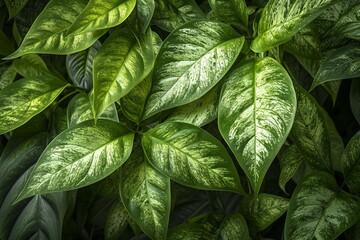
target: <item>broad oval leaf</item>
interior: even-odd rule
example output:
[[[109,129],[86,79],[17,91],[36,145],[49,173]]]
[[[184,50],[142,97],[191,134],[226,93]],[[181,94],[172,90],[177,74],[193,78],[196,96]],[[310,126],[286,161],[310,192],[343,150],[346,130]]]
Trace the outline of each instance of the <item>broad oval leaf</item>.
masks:
[[[75,34],[91,32],[98,30],[106,29],[117,26],[123,22],[130,14],[133,10],[136,4],[136,0],[109,0],[105,1],[99,0],[90,0],[83,11],[81,13],[76,19],[71,26],[67,31],[67,35],[71,34]]]
[[[5,3],[7,7],[9,13],[9,17],[10,19],[17,15],[25,6],[28,1],[29,0],[4,0]]]
[[[273,59],[267,57],[262,59],[252,60],[247,62],[235,69],[232,73],[227,76],[222,91],[222,95],[220,99],[218,123],[220,132],[232,150],[242,168],[245,172],[250,181],[252,187],[256,193],[259,192],[263,179],[270,165],[277,154],[289,133],[294,119],[296,107],[296,100],[295,93],[292,82],[285,69]]]
[[[291,198],[289,208],[286,219],[284,237],[285,240],[298,239],[334,239],[351,226],[359,219],[360,204],[348,194],[339,189],[334,178],[327,173],[321,172],[316,172],[306,177],[296,188]]]
[[[356,193],[360,193],[360,132],[357,132],[351,139],[345,148],[341,163],[342,167],[344,173],[345,181],[347,185],[351,191]]]
[[[212,9],[220,19],[235,26],[237,26],[244,29],[247,29],[248,23],[248,17],[247,8],[245,0],[210,0],[209,3]]]
[[[92,113],[92,110],[90,100],[88,95],[84,93],[80,93],[73,97],[69,103],[67,109],[67,123],[68,127],[71,127],[88,120],[94,119],[94,117]],[[107,108],[99,118],[102,119],[106,119],[111,120],[117,122],[119,122],[117,111],[115,104],[112,104]]]
[[[9,65],[4,65],[0,66],[0,90],[11,84],[14,80],[17,74],[17,73],[13,65],[13,64]]]
[[[55,76],[56,78],[56,75],[50,71],[49,70],[41,57],[35,54],[29,54],[21,57],[13,61],[14,67],[18,73],[24,77],[47,76],[45,75]]]
[[[246,240],[250,240],[249,232],[247,224],[243,216],[239,213],[235,213],[235,214],[229,216],[225,218],[220,229],[219,234],[219,240],[232,240],[237,239]]]
[[[72,24],[85,7],[87,3],[87,0],[71,0],[67,1],[59,0],[51,0],[46,6],[45,8],[37,18],[26,35],[20,47],[13,53],[4,59],[13,59],[29,53],[54,54],[69,54],[83,50],[91,46],[97,39],[103,35],[106,31],[102,30],[91,32],[76,34],[69,36],[65,36],[65,32]]]
[[[154,61],[154,50],[151,30],[148,29],[145,36],[138,41],[133,34],[130,28],[124,27],[114,31],[104,43],[94,60],[94,84],[91,99],[94,111],[95,118],[98,118],[101,113],[110,105],[129,92],[142,80],[149,74],[152,69]]]
[[[131,26],[137,31],[142,34],[145,34],[146,31],[149,26],[151,20],[153,16],[155,8],[155,0],[137,0],[135,9],[131,15],[129,16],[128,21],[132,24]]]
[[[253,51],[258,53],[267,51],[272,47],[279,45],[288,41],[302,28],[308,24],[318,16],[319,16],[324,9],[337,1],[338,0],[320,0],[316,1],[310,0],[293,0],[287,1],[269,0],[262,13],[258,28],[258,35],[252,43],[251,48]]]
[[[231,158],[225,149],[218,140],[204,130],[195,126],[186,123],[174,122],[166,122],[159,125],[145,133],[142,138],[142,145],[146,156],[150,163],[159,171],[165,174],[175,181],[184,185],[196,188],[211,190],[243,192],[236,169]]]
[[[127,222],[128,214],[124,206],[121,202],[116,202],[111,208],[107,217],[104,229],[104,235],[106,240],[114,240],[119,239],[119,238],[121,234],[125,229],[128,225],[128,220]]]
[[[42,111],[52,103],[68,84],[56,78],[48,76],[40,76],[38,77],[24,78],[9,85],[0,91],[0,135],[21,126],[34,116]]]
[[[203,20],[201,21],[194,21],[184,25],[172,32],[164,42],[157,57],[154,70],[153,86],[145,108],[144,119],[148,118],[164,110],[189,103],[199,98],[208,92],[226,73],[230,68],[238,56],[243,45],[244,41],[244,37],[240,37],[229,25],[215,21]]]
[[[93,119],[79,124],[63,132],[54,139],[47,147],[40,157],[23,190],[18,197],[17,201],[36,194],[41,194],[50,192],[71,190],[86,186],[96,182],[111,174],[125,162],[131,153],[134,135],[126,128],[120,124],[109,120],[99,120],[95,126]]]
[[[335,32],[344,36],[350,38],[357,40],[360,40],[360,18],[359,14],[360,10],[360,4],[356,3],[355,5],[351,6],[351,8],[337,20],[335,26],[333,27]]]
[[[92,46],[87,49],[77,53],[71,54],[66,57],[66,65],[67,71],[70,77],[75,84],[80,87],[84,88],[89,91],[92,89],[93,81],[93,61],[101,46],[101,43],[97,40]]]
[[[145,233],[152,239],[166,239],[170,212],[171,199],[170,196],[170,179],[166,176],[154,169],[144,158],[142,150],[139,148],[133,154],[127,162],[123,166],[121,171],[120,188],[120,192],[121,198],[129,214]]]
[[[278,196],[267,194],[260,194],[256,196],[248,196],[244,198],[241,202],[240,206],[240,210],[243,214],[249,226],[251,232],[258,232],[264,230],[280,217],[287,211],[289,204],[289,200]]]

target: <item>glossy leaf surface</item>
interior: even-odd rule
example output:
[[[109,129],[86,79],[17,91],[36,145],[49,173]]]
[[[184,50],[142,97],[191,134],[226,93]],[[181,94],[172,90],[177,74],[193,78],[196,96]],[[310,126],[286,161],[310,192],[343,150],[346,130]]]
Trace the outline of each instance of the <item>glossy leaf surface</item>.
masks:
[[[132,149],[132,144],[134,135],[127,129],[118,123],[107,120],[99,120],[96,125],[90,120],[77,125],[63,132],[54,139],[47,147],[39,159],[31,175],[17,201],[36,194],[50,192],[71,190],[89,185],[102,179],[109,175],[122,165],[126,161],[130,154]]]
[[[221,228],[219,232],[219,238],[217,239],[224,240],[230,240],[235,239],[250,240],[249,232],[247,224],[243,216],[239,213],[236,213],[232,215],[227,217],[226,217],[222,224]]]
[[[2,66],[0,66],[0,90],[11,84],[15,78],[17,74],[17,73],[13,65],[7,65],[9,66],[4,65]]]
[[[7,7],[9,14],[9,18],[12,18],[20,12],[24,7],[28,1],[29,0],[4,0],[5,3]]]
[[[297,187],[291,198],[289,208],[286,219],[285,230],[285,240],[298,239],[334,239],[357,221],[359,218],[360,205],[348,194],[340,190],[337,186],[335,179],[329,174],[322,172],[317,172],[306,177]]]
[[[258,192],[264,177],[271,163],[277,154],[289,133],[294,119],[296,107],[296,99],[294,89],[290,78],[284,68],[271,58],[267,57],[261,59],[249,61],[234,70],[227,78],[222,91],[222,95],[220,99],[218,124],[220,132],[234,153],[240,165],[245,172],[250,181],[251,185],[255,192]]]
[[[359,14],[360,10],[360,4],[358,3],[350,7],[348,11],[339,18],[334,27],[333,27],[335,32],[339,34],[339,33],[346,37],[352,38],[353,39],[360,40],[360,18]]]
[[[201,21],[194,21],[184,25],[174,31],[164,42],[158,55],[154,70],[153,82],[153,86],[145,108],[144,119],[164,110],[189,103],[201,97],[214,86],[224,76],[236,59],[239,54],[244,42],[244,38],[239,36],[229,25],[223,23],[212,21],[205,20]]]
[[[230,157],[220,142],[204,130],[189,124],[176,122],[166,122],[150,130],[143,135],[142,143],[145,154],[150,163],[158,170],[179,183],[196,188],[212,190],[243,192],[239,180],[235,167]]]
[[[29,54],[24,56],[13,61],[14,67],[18,73],[24,77],[47,76],[56,76],[55,74],[50,71],[49,70],[41,57],[35,54]]]
[[[52,103],[67,85],[67,84],[55,78],[47,76],[40,77],[25,78],[15,82],[0,91],[0,134],[2,134],[12,130],[24,124],[31,118],[42,111]]]
[[[116,202],[112,207],[110,211],[105,224],[104,231],[105,239],[108,240],[114,240],[119,239],[120,235],[124,231],[128,224],[127,217],[128,219],[128,214],[124,206],[121,202]]]
[[[166,239],[170,212],[170,206],[171,202],[170,195],[170,179],[153,168],[144,158],[142,150],[138,149],[123,166],[121,174],[121,183],[120,190],[121,198],[126,208],[130,215],[146,234],[153,239]]]
[[[137,0],[135,9],[128,19],[133,25],[136,31],[140,33],[145,34],[146,31],[150,24],[150,22],[153,16],[155,8],[155,0]]]
[[[342,161],[341,163],[345,178],[345,181],[347,185],[352,192],[359,193],[360,191],[360,134],[358,131],[349,142],[346,147],[344,153],[342,157]]]
[[[5,33],[0,30],[0,54],[1,56],[5,56],[9,54],[11,54],[12,51],[14,51],[13,45],[11,41],[9,39]]]
[[[243,28],[247,28],[248,24],[248,17],[247,8],[245,0],[210,0],[209,2],[211,7],[218,17],[226,22],[231,24],[235,26],[239,26]]]

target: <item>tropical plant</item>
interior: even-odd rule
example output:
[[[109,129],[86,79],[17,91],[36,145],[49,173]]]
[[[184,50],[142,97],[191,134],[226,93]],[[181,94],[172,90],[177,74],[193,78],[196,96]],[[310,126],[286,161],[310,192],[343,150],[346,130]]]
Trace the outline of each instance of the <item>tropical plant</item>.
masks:
[[[106,0],[0,0],[0,104],[0,239],[207,239],[286,239],[360,239],[360,82],[360,0]]]

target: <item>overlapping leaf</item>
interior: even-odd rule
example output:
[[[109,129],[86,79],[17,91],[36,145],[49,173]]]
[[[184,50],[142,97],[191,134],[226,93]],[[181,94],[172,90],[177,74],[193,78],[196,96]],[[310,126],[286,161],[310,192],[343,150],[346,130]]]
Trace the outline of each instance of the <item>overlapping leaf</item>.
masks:
[[[13,44],[9,39],[5,33],[0,30],[0,54],[1,56],[5,56],[9,54],[14,51]]]
[[[31,118],[42,111],[52,103],[63,90],[68,85],[64,82],[53,77],[47,76],[37,77],[25,78],[15,82],[0,91],[0,134],[2,134],[12,130],[24,124]]]
[[[359,79],[354,79],[352,82],[350,93],[350,103],[351,109],[355,118],[360,125],[360,122],[360,83]]]
[[[184,25],[172,32],[170,36],[165,40],[158,55],[155,65],[152,89],[145,108],[144,119],[152,116],[164,110],[189,103],[199,98],[208,92],[226,73],[237,58],[244,43],[244,37],[240,37],[229,25],[215,21],[203,20],[201,21],[194,21]]]
[[[354,5],[353,5],[349,10],[338,19],[334,27],[333,27],[335,32],[339,34],[339,33],[346,37],[348,37],[356,40],[360,40],[360,19],[359,15],[360,11],[360,4],[358,3]]]
[[[1,66],[0,67],[0,90],[11,84],[15,78],[17,73],[13,65],[3,65]]]
[[[290,78],[284,68],[273,59],[268,57],[260,59],[248,61],[236,69],[228,75],[222,91],[222,95],[220,99],[218,124],[220,132],[234,153],[240,165],[245,172],[250,181],[251,185],[255,192],[258,192],[264,177],[271,163],[277,154],[285,140],[290,130],[294,119],[296,107],[296,101],[295,92]]]
[[[235,239],[250,240],[249,232],[247,224],[243,216],[239,213],[236,213],[227,217],[226,217],[222,224],[221,228],[219,232],[219,238],[217,239],[224,240],[231,240]]]
[[[170,195],[170,179],[156,170],[145,160],[141,149],[138,149],[124,165],[122,169],[120,182],[121,182],[120,190],[121,198],[126,208],[130,215],[147,235],[153,239],[166,239],[170,212],[170,206],[171,202]]]
[[[134,29],[140,33],[145,34],[146,31],[149,25],[154,13],[155,7],[155,0],[137,0],[135,9],[131,15],[129,16],[128,20],[131,24]]]
[[[356,222],[359,218],[360,204],[349,195],[338,188],[335,179],[330,175],[323,172],[316,172],[305,178],[297,187],[291,198],[289,208],[286,219],[284,240],[299,239],[336,239],[339,235]]]
[[[114,31],[104,43],[94,60],[94,84],[91,99],[94,111],[95,118],[98,118],[101,113],[110,105],[129,92],[142,80],[147,76],[153,67],[154,59],[154,53],[152,36],[150,28],[148,29],[145,36],[138,42],[131,30],[127,26]]]
[[[7,7],[9,14],[9,18],[11,18],[18,14],[24,7],[28,1],[29,0],[4,0],[5,3]]]
[[[211,7],[218,17],[228,23],[232,24],[232,25],[247,29],[248,23],[248,17],[247,8],[245,0],[210,0],[209,3]]]
[[[126,161],[130,154],[132,149],[132,144],[134,135],[127,129],[119,123],[107,120],[99,120],[95,126],[93,119],[77,125],[63,132],[54,139],[47,147],[39,159],[23,190],[19,196],[17,201],[36,194],[75,189],[89,185],[102,179],[109,175],[122,165]]]
[[[360,193],[360,134],[358,131],[349,142],[346,147],[344,153],[342,157],[342,161],[341,163],[345,178],[346,183],[350,190],[356,193]]]
[[[128,224],[127,218],[128,214],[124,206],[121,202],[116,202],[112,207],[110,211],[105,224],[104,231],[105,239],[108,240],[114,240],[119,239],[120,235],[124,231]]]
[[[224,191],[225,190],[238,192],[242,193],[243,191],[240,184],[238,175],[232,160],[220,142],[204,130],[189,124],[177,122],[166,122],[159,125],[145,133],[142,138],[142,143],[145,154],[150,163],[159,171],[165,174],[175,181],[188,186],[201,189],[216,190]]]
[[[47,76],[45,75],[56,76],[55,74],[50,71],[49,70],[41,57],[35,54],[30,54],[23,56],[13,61],[14,67],[18,73],[24,77]]]

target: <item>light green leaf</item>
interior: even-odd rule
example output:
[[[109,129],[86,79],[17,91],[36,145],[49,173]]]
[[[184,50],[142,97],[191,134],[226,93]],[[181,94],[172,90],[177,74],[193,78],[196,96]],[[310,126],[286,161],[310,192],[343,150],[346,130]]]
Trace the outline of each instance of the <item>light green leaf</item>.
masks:
[[[243,216],[239,213],[235,213],[235,214],[229,216],[225,218],[220,229],[219,234],[219,240],[232,240],[237,239],[246,240],[250,240],[249,232],[246,221],[245,220]]]
[[[155,8],[155,0],[137,0],[135,9],[128,19],[132,24],[133,28],[140,33],[145,34],[146,31],[149,26],[151,20],[153,16]]]
[[[13,44],[6,35],[7,34],[3,33],[0,29],[0,56],[7,56],[7,55],[12,53],[14,50]]]
[[[336,0],[320,0],[316,1],[310,0],[293,0],[287,1],[269,0],[262,13],[258,28],[258,35],[252,43],[250,48],[255,52],[260,53],[268,50],[272,47],[275,47],[288,41],[302,28],[307,25],[318,16],[319,16],[325,8],[338,1]]]
[[[148,236],[153,239],[166,239],[167,234],[170,211],[171,200],[170,195],[170,179],[157,171],[145,160],[142,151],[139,147],[133,154],[127,162],[122,166],[120,185],[120,192],[121,198],[129,214],[144,232]]]
[[[90,100],[87,94],[83,93],[79,93],[74,97],[72,99],[69,103],[67,109],[67,123],[68,127],[72,127],[82,122],[89,120],[94,119],[94,117],[92,113],[92,110]],[[111,104],[100,116],[99,119],[106,119],[111,120],[117,122],[119,122],[117,111],[115,104]]]
[[[289,200],[278,196],[267,194],[261,194],[254,196],[247,196],[241,201],[240,210],[243,214],[249,226],[251,232],[258,232],[264,230],[269,226],[276,220],[282,216],[287,210],[289,205]]]
[[[286,219],[285,228],[285,240],[298,239],[325,239],[329,240],[336,239],[339,235],[356,222],[359,218],[360,205],[348,194],[340,190],[337,186],[335,179],[327,173],[321,172],[316,172],[306,177],[296,188],[291,198],[289,208]]]
[[[72,24],[70,28],[67,31],[66,35],[92,32],[98,30],[106,29],[114,27],[122,23],[130,14],[134,8],[137,0],[109,0],[105,1],[99,0],[90,0],[87,4],[85,8]]]
[[[292,82],[286,71],[281,65],[271,58],[267,57],[260,59],[252,60],[243,64],[226,77],[222,91],[222,95],[220,99],[218,123],[220,132],[232,150],[242,168],[249,179],[252,187],[256,193],[259,192],[263,179],[270,165],[277,154],[289,133],[294,119],[296,107],[296,100],[295,93]]]
[[[359,16],[360,10],[360,3],[356,3],[358,4],[353,5],[348,11],[339,18],[334,27],[333,26],[335,32],[344,36],[350,38],[357,40],[360,40],[360,14]]]
[[[17,74],[17,73],[13,65],[1,65],[0,68],[0,90],[11,84],[15,78]]]
[[[124,206],[121,202],[116,202],[111,208],[107,217],[104,229],[105,240],[117,240],[128,225],[128,220],[127,222],[128,214]]]
[[[313,169],[331,172],[333,171],[332,161],[331,161],[329,133],[327,128],[327,124],[323,112],[324,111],[318,104],[314,98],[307,92],[298,85],[296,88],[297,99],[298,103],[294,123],[291,131],[291,135],[294,141],[307,162]]]
[[[35,54],[29,54],[24,56],[13,61],[14,66],[17,72],[24,77],[28,77],[43,76],[49,75],[55,77],[57,76],[49,70],[41,57]]]
[[[17,15],[24,7],[28,1],[29,0],[4,0],[5,3],[7,7],[9,14],[9,19],[10,19]]]
[[[200,189],[227,191],[233,191],[243,193],[236,170],[231,158],[225,149],[218,140],[204,130],[195,126],[189,124],[177,122],[165,122],[151,129],[142,136],[142,143],[145,154],[150,163],[159,171],[165,174],[175,181],[184,185]]]
[[[168,109],[189,103],[201,97],[213,87],[226,73],[237,58],[244,43],[244,37],[240,37],[229,25],[215,21],[204,20],[200,21],[194,21],[186,24],[171,33],[169,37],[164,41],[157,58],[154,69],[153,86],[145,108],[144,119],[148,118],[164,110]]]
[[[72,24],[85,7],[88,0],[71,0],[67,1],[59,0],[51,0],[46,6],[45,8],[37,18],[26,35],[20,47],[12,54],[6,57],[6,59],[13,59],[29,53],[54,54],[68,54],[84,50],[89,47],[100,37],[106,32],[106,30],[102,30],[91,32],[76,34],[69,36],[65,36],[65,32]]]
[[[205,16],[196,3],[195,0],[155,0],[155,9],[152,21],[154,23],[159,27],[166,31],[171,32],[185,23],[194,20],[200,19],[204,19]]]
[[[107,120],[99,120],[96,125],[90,120],[77,125],[63,132],[54,139],[47,147],[40,157],[21,194],[18,196],[17,201],[33,195],[51,192],[72,190],[92,184],[104,178],[109,175],[121,166],[127,159],[131,153],[134,135],[127,129],[119,123]]]
[[[138,42],[128,27],[124,27],[114,31],[104,43],[94,60],[94,84],[91,99],[94,111],[95,119],[97,119],[106,108],[120,98],[124,96],[129,92],[142,80],[149,74],[152,69],[154,61],[154,51],[153,47],[152,34],[150,29],[148,29],[145,36]]]
[[[297,144],[292,144],[281,154],[279,158],[280,168],[281,172],[280,173],[279,180],[278,180],[280,188],[285,192],[286,192],[286,185],[289,180],[295,175],[299,168],[305,161],[304,155],[302,154],[300,150],[296,145]]]
[[[56,78],[48,76],[40,76],[38,77],[24,78],[9,85],[0,91],[0,135],[10,131],[22,125],[34,116],[42,111],[52,103],[68,84]]]
[[[66,65],[67,71],[70,77],[75,84],[80,87],[84,88],[89,91],[92,89],[93,83],[93,61],[101,46],[101,43],[97,40],[92,46],[85,50],[81,51],[77,53],[71,54],[66,57]]]
[[[235,26],[239,26],[241,28],[247,29],[248,25],[248,17],[247,8],[245,0],[210,0],[209,3],[212,9],[219,18],[226,22],[231,24]]]
[[[355,118],[360,125],[360,79],[353,79],[352,82],[350,93],[350,103],[352,112]]]
[[[360,193],[360,132],[357,132],[351,139],[345,148],[341,163],[345,179],[345,181],[347,185],[351,191],[356,193]]]
[[[322,62],[313,82],[311,89],[313,89],[317,86],[326,82],[350,78],[360,77],[360,47],[358,46],[346,45],[346,46],[338,48],[334,51],[327,55],[327,56]]]

